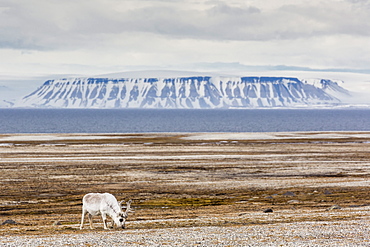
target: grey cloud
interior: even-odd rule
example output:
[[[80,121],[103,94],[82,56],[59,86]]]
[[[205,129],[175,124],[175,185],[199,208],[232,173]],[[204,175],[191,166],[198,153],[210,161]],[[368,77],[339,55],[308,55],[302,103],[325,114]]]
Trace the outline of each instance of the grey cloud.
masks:
[[[73,1],[69,0],[61,1],[49,1],[37,0],[33,1],[23,0],[17,1],[2,1],[0,4],[4,8],[0,13],[0,47],[5,48],[21,49],[40,50],[67,49],[73,49],[93,42],[97,42],[101,39],[100,34],[115,32],[112,28],[117,22],[114,18],[110,17],[111,9],[105,9],[101,1]]]
[[[251,6],[245,7],[243,8],[239,7],[235,7],[225,4],[227,3],[220,2],[215,6],[211,8],[208,12],[211,14],[216,15],[221,14],[232,16],[239,16],[257,13],[260,13],[261,11],[259,8]]]
[[[358,4],[365,5],[369,6],[370,4],[370,0],[347,0],[348,2]]]
[[[197,39],[230,40],[258,40],[283,39],[290,39],[303,38],[321,35],[346,34],[351,35],[369,35],[370,13],[363,9],[352,10],[344,8],[346,6],[337,7],[332,4],[318,5],[295,5],[287,6],[271,11],[265,11],[253,6],[233,6],[229,5],[225,2],[217,1],[207,9],[203,10],[184,8],[179,8],[173,4],[165,6],[151,6],[127,11],[122,13],[115,20],[109,19],[104,21],[103,29],[115,32],[144,32],[174,37]]]
[[[285,6],[279,9],[280,14],[292,18],[292,22],[286,24],[289,25],[295,22],[295,26],[290,26],[290,30],[302,35],[302,37],[306,36],[335,35],[349,35],[370,36],[370,31],[369,24],[370,18],[370,14],[369,10],[352,8],[354,6],[341,4],[335,5],[326,3],[325,4],[306,6],[295,5]]]
[[[184,1],[157,0],[154,4],[147,0],[137,2],[146,2],[144,6],[125,8],[121,1],[84,0],[80,1],[64,0],[66,1],[24,0],[14,1],[4,0],[0,2],[0,48],[29,49],[41,50],[46,49],[76,49],[80,47],[89,47],[109,45],[111,41],[126,35],[132,36],[136,33],[145,33],[163,36],[167,38],[178,38],[212,40],[236,40],[243,41],[248,40],[263,41],[280,39],[284,40],[340,34],[370,36],[370,11],[366,8],[351,8],[352,6],[370,2],[362,0],[347,0],[347,4],[338,4],[329,1],[325,4],[316,4],[304,5],[299,3],[271,10],[241,4],[233,6],[226,1],[218,1],[208,2],[207,8],[195,8]],[[115,8],[121,3],[121,8]]]

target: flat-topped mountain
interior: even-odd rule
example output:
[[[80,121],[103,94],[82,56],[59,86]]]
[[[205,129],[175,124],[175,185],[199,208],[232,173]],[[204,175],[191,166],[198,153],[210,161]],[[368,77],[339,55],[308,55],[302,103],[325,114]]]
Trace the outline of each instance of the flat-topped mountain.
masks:
[[[302,80],[290,77],[240,77],[218,76],[179,76],[174,77],[120,78],[73,78],[49,80],[36,90],[22,99],[17,105],[23,107],[79,108],[196,108],[245,108],[268,107],[295,107],[325,105],[336,105],[341,103],[339,96],[350,94],[336,82],[324,79],[308,80]]]

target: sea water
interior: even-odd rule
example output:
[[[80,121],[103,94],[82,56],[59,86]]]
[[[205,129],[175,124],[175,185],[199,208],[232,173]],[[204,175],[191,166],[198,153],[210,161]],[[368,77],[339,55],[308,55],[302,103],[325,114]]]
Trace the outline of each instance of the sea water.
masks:
[[[226,109],[204,110],[158,109],[18,109],[6,108],[0,110],[0,133],[137,133],[160,132],[275,132],[298,131],[370,131],[370,109]]]

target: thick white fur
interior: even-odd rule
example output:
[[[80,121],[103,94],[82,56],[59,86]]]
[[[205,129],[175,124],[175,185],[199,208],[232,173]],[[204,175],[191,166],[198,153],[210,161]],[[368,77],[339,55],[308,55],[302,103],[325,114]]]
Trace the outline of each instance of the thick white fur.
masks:
[[[84,219],[86,214],[88,213],[90,228],[93,229],[92,221],[92,217],[101,214],[103,221],[104,229],[108,229],[107,224],[107,215],[112,219],[112,225],[114,221],[114,223],[119,227],[125,228],[125,222],[128,216],[128,212],[133,212],[130,207],[132,201],[127,202],[127,206],[126,211],[122,211],[122,206],[123,200],[119,204],[117,200],[112,194],[106,193],[88,193],[83,198],[82,215],[80,229],[83,229],[84,225]]]

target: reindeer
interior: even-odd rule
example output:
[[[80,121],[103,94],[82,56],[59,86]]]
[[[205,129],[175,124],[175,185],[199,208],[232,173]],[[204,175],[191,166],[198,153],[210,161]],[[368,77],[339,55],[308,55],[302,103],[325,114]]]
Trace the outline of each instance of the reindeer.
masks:
[[[86,213],[88,213],[90,228],[94,230],[92,223],[92,218],[93,216],[101,214],[103,221],[104,229],[108,229],[107,224],[107,215],[112,219],[112,228],[114,225],[114,223],[119,227],[125,228],[125,222],[130,212],[135,212],[131,208],[132,199],[125,204],[127,204],[126,211],[122,211],[122,203],[125,201],[118,202],[116,198],[112,194],[106,193],[90,193],[83,196],[82,217],[81,222],[80,229],[83,229],[84,225],[84,220]]]

